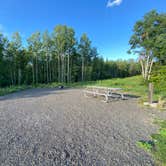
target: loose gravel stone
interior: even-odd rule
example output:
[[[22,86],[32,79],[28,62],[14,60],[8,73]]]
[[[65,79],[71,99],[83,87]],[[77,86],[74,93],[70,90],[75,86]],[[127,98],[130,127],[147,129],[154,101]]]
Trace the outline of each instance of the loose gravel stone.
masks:
[[[165,113],[160,113],[155,110],[145,110],[138,105],[136,99],[113,101],[107,104],[98,99],[92,98],[85,98],[81,89],[67,89],[63,90],[51,89],[32,89],[0,97],[0,165],[9,166],[17,165],[22,166],[40,165],[43,166],[49,165],[66,166],[72,165],[89,166],[95,165],[96,166],[120,166],[124,165],[139,166],[151,166],[155,164],[151,156],[136,146],[136,142],[140,140],[148,140],[151,133],[156,132],[157,127],[152,122],[153,117],[159,117],[166,118]]]

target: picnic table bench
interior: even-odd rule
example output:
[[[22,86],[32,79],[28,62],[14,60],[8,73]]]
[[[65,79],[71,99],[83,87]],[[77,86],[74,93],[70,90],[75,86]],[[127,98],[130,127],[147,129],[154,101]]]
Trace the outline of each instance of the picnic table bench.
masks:
[[[125,98],[123,93],[122,92],[122,88],[113,88],[101,87],[93,86],[90,86],[86,87],[84,91],[84,94],[87,98],[88,94],[89,94],[93,96],[93,97],[102,96],[106,99],[103,101],[108,102],[109,100],[109,98],[120,98],[124,100]]]

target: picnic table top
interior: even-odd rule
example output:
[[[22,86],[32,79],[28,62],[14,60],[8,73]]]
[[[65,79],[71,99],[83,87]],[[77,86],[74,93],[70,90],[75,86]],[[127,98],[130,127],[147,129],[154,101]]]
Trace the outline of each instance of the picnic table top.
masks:
[[[112,90],[122,90],[122,88],[116,88],[108,87],[94,86],[88,86],[85,88],[90,88],[99,89]]]

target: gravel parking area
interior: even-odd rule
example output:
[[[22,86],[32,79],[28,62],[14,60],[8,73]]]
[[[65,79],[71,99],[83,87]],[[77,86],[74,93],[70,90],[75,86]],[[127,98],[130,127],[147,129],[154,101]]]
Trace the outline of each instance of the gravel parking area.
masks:
[[[94,165],[103,166],[124,166],[122,165],[140,166],[155,165],[152,157],[136,146],[136,142],[140,140],[150,140],[149,135],[157,130],[156,126],[152,122],[153,118],[157,116],[154,111],[148,110],[144,111],[137,103],[137,99],[132,99],[121,101],[113,101],[107,104],[102,102],[98,99],[92,98],[85,98],[81,89],[68,89],[64,90],[48,89],[31,89],[8,95],[0,98],[0,165],[8,166],[19,165],[23,166],[40,165],[63,165],[77,165],[90,166]]]

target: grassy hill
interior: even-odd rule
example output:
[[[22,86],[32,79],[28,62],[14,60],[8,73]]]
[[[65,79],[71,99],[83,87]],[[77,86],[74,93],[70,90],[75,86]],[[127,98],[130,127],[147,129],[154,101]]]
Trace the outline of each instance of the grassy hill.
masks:
[[[111,79],[98,81],[94,81],[81,83],[82,82],[78,83],[75,83],[71,85],[79,87],[92,86],[97,86],[110,87],[121,88],[125,91],[123,92],[129,93],[140,96],[142,96],[146,94],[147,94],[148,90],[146,85],[144,84],[141,76],[133,76],[135,77],[119,78]]]
[[[143,81],[142,76],[132,76],[134,77],[120,78],[110,79],[106,80],[96,81],[75,83],[70,86],[78,87],[93,86],[114,87],[117,88],[122,88],[124,92],[125,92],[129,94],[136,95],[142,97],[142,99],[146,100],[148,95],[148,84],[147,84]],[[156,87],[154,87],[154,100],[158,100],[161,96],[162,97],[166,98],[166,91],[161,91]],[[165,84],[164,84],[160,86],[165,86]],[[162,88],[160,89],[165,89],[163,88]]]
[[[132,76],[134,77],[120,78],[110,79],[106,80],[94,81],[86,82],[82,82],[67,84],[64,86],[74,87],[78,87],[95,86],[113,87],[115,87],[122,88],[124,92],[142,97],[144,99],[148,98],[147,97],[148,91],[148,85],[145,84],[141,76]],[[49,84],[41,84],[33,86],[13,86],[6,88],[0,88],[0,95],[3,95],[21,90],[29,88],[38,87],[42,88],[47,87],[55,87],[59,85],[58,83],[53,83]],[[160,97],[158,96],[166,96],[165,92],[160,92],[157,90],[156,90],[154,95],[154,99],[156,100]]]

